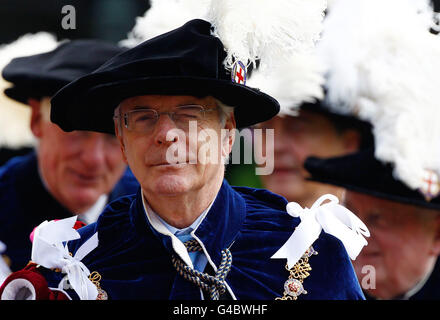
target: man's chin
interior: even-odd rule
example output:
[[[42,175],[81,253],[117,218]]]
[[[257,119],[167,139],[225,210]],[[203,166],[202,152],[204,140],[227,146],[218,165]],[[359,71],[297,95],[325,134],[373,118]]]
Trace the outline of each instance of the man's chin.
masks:
[[[165,196],[172,196],[181,194],[189,191],[190,187],[189,188],[188,177],[187,175],[167,173],[160,176],[159,178],[155,179],[154,183],[147,188],[155,193],[155,194]],[[153,186],[153,188],[150,187]]]

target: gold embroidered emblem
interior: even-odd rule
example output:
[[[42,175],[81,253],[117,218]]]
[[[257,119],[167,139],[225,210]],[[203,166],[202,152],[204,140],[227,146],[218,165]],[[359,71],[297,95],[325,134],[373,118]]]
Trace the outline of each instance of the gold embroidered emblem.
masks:
[[[312,269],[309,263],[309,259],[312,255],[316,255],[319,253],[312,248],[314,247],[310,247],[303,255],[299,261],[289,270],[287,263],[285,267],[290,274],[288,278],[284,284],[284,290],[283,297],[278,297],[274,300],[297,300],[298,296],[302,294],[307,294],[307,291],[304,289],[303,282],[310,275],[309,271],[313,270]]]
[[[108,296],[106,292],[100,286],[100,282],[102,278],[102,277],[97,271],[93,271],[89,276],[90,281],[97,287],[98,293],[96,300],[108,300]]]

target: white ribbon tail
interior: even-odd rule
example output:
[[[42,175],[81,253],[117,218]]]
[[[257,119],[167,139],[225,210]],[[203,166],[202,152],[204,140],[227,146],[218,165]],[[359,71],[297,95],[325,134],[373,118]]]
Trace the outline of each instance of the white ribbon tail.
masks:
[[[81,262],[73,258],[62,270],[62,272],[66,273],[69,281],[72,287],[78,295],[81,300],[96,300],[98,293],[96,286],[92,283],[88,276],[90,272],[86,266]]]
[[[340,240],[344,246],[349,256],[353,260],[355,260],[364,246],[368,244],[364,236],[369,237],[370,235],[368,229],[362,221],[348,209],[338,204],[331,203],[322,206],[317,214],[317,219],[322,226],[325,232],[334,236]]]
[[[73,258],[73,262],[65,267],[68,277],[70,283],[79,296],[81,300],[96,300],[98,293],[96,286],[92,283],[88,277],[90,274],[90,272],[86,266],[80,261],[98,246],[98,233],[95,233],[78,248]]]
[[[98,234],[97,232],[82,244],[80,248],[78,248],[76,252],[74,257],[78,260],[80,261],[98,246]]]
[[[332,235],[341,241],[351,259],[354,261],[364,246],[368,244],[364,237],[370,237],[368,229],[362,221],[348,209],[338,204],[339,200],[333,195],[327,194],[320,197],[313,205],[311,209],[303,208],[298,204],[293,202],[289,203],[286,208],[289,215],[300,218],[301,222],[296,228],[288,240],[271,258],[287,258],[288,268],[292,268],[295,264],[309,248],[319,237],[322,230]],[[330,200],[330,202],[323,204],[325,200]]]
[[[4,259],[0,253],[0,286],[4,281],[12,272],[9,267],[5,260]]]
[[[322,229],[320,225],[315,221],[314,217],[310,216],[311,217],[304,218],[287,241],[271,258],[276,259],[282,259],[287,258],[287,263],[289,269],[293,267],[296,263],[313,243],[319,236]]]
[[[70,256],[66,242],[72,240],[80,238],[79,233],[74,229],[74,225],[77,219],[77,215],[73,217],[61,220],[53,221],[46,221],[41,224],[35,229],[32,250],[32,261],[49,269],[59,268],[62,272],[67,274],[67,278],[62,280],[63,284],[67,279],[71,286],[76,292],[81,300],[95,300],[98,294],[97,288],[89,279],[90,272],[86,266],[81,262],[83,258],[98,246],[98,234],[96,233],[86,241],[83,244],[77,251],[74,257]]]

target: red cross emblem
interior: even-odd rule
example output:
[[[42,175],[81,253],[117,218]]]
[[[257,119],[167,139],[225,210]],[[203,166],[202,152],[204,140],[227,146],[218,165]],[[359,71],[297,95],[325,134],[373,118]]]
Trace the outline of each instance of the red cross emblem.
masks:
[[[232,81],[236,83],[245,85],[246,83],[246,68],[242,62],[240,61],[236,61],[234,64],[231,76],[232,77]]]
[[[424,174],[423,180],[423,184],[420,191],[424,195],[426,200],[429,201],[440,193],[440,188],[439,179],[438,175],[434,172],[430,170],[426,170]]]

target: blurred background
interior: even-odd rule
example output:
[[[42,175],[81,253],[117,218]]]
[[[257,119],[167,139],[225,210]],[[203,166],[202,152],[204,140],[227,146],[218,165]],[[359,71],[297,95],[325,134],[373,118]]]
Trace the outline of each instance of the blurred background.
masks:
[[[134,26],[136,17],[141,16],[150,8],[149,0],[43,0],[39,1],[31,0],[1,0],[0,9],[0,46],[12,42],[24,34],[45,31],[54,34],[58,40],[66,39],[95,38],[110,41],[116,43],[126,38],[128,33]],[[244,186],[261,187],[261,181],[255,174],[255,163],[250,164],[229,165],[226,171],[226,178],[231,184]],[[61,12],[64,6],[71,6],[75,7],[76,29],[63,29],[62,20],[68,14]],[[436,11],[440,11],[440,0],[433,0]],[[10,157],[9,150],[2,151],[6,159]],[[244,144],[242,140],[240,147],[243,155]],[[6,160],[0,159],[0,163]]]
[[[63,39],[96,38],[116,43],[126,38],[129,31],[134,27],[136,18],[143,15],[150,8],[150,2],[146,0],[42,0],[38,1],[32,0],[1,0],[0,9],[0,46],[14,41],[24,34],[44,31],[54,34],[59,41]],[[233,185],[260,187],[261,183],[259,179],[255,174],[255,164],[229,165],[226,171],[226,178]],[[61,12],[64,6],[71,6],[75,7],[76,29],[62,29],[62,19],[67,16],[67,12]],[[0,164],[12,156],[26,152],[29,148],[23,148],[19,150],[11,150],[4,148],[0,153]],[[245,143],[241,141],[242,155]]]
[[[148,0],[43,0],[39,1],[31,0],[1,0],[0,9],[0,43],[7,43],[16,39],[21,35],[28,33],[34,33],[40,31],[46,31],[54,34],[59,39],[67,38],[74,39],[88,37],[96,38],[116,42],[125,38],[127,34],[133,27],[137,16],[143,15],[150,5]],[[62,14],[62,8],[67,5],[72,5],[76,10],[76,29],[63,30],[61,23],[62,19],[66,14]]]

